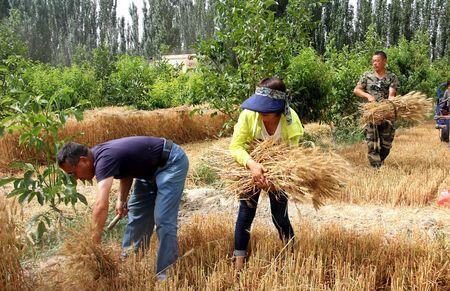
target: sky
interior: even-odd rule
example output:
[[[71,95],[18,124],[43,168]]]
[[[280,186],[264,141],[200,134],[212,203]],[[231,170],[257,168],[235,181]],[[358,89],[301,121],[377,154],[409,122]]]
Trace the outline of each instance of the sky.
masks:
[[[130,20],[129,12],[129,8],[132,2],[134,2],[138,9],[139,14],[143,13],[142,12],[143,2],[143,0],[118,0],[117,3],[117,16],[119,17],[126,16],[124,17],[128,20]]]

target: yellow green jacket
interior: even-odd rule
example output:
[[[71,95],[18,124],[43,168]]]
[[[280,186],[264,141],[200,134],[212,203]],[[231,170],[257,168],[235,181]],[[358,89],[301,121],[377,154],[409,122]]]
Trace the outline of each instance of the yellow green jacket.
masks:
[[[239,164],[245,166],[250,158],[248,151],[249,144],[254,140],[256,136],[261,136],[262,121],[258,112],[247,110],[243,110],[240,115],[238,121],[234,127],[234,130],[231,142],[229,148],[231,154]],[[291,108],[292,123],[289,126],[283,113],[280,120],[281,124],[281,136],[283,141],[291,145],[298,145],[300,137],[303,135],[304,131],[300,120],[296,112]]]

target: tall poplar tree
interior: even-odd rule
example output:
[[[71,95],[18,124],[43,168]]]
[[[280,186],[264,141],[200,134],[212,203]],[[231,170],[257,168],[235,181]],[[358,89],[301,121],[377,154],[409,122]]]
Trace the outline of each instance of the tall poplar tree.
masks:
[[[129,52],[134,55],[140,55],[141,53],[141,47],[139,37],[139,19],[138,10],[135,4],[131,3],[129,10],[129,11],[131,18],[131,24],[130,41],[130,45]]]
[[[9,0],[0,0],[0,20],[1,20],[8,17],[9,16],[9,12],[11,7],[10,8]]]
[[[388,45],[393,45],[397,44],[400,38],[401,29],[401,7],[400,0],[392,0],[391,4],[389,4],[389,28]]]
[[[402,20],[402,34],[407,40],[411,40],[413,38],[412,23],[411,24],[412,20],[411,18],[413,13],[413,4],[414,0],[402,0],[401,4]]]
[[[365,35],[371,23],[372,13],[372,1],[370,0],[358,0],[357,2],[356,13],[355,30],[355,34],[356,40],[360,41],[364,40]]]

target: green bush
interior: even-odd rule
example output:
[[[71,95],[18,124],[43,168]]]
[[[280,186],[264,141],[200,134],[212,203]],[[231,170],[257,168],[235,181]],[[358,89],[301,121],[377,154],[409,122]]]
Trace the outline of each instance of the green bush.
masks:
[[[179,93],[179,89],[180,85],[178,79],[166,80],[158,80],[154,84],[150,86],[146,100],[142,103],[140,107],[145,107],[146,109],[167,108],[175,105],[174,101],[174,97]]]
[[[348,50],[345,48],[339,52],[335,51],[330,53],[326,62],[329,67],[333,68],[331,83],[329,117],[336,126],[340,126],[340,122],[344,118],[356,120],[358,117],[358,111],[359,107],[363,101],[360,97],[356,96],[353,91],[359,79],[365,70],[370,70],[369,61],[364,54]]]
[[[83,101],[96,101],[98,94],[94,72],[88,68],[82,68],[76,65],[64,68],[57,68],[42,64],[36,64],[29,67],[24,75],[27,85],[24,89],[31,95],[38,95],[47,96],[47,98],[55,98],[56,101],[54,106],[58,106],[60,108],[66,108],[74,106]]]
[[[165,63],[154,63],[150,64],[142,57],[134,57],[126,55],[121,55],[116,63],[116,71],[111,74],[108,81],[105,85],[105,89],[106,95],[102,105],[122,105],[134,106],[140,109],[150,109],[170,106],[170,102],[166,103],[165,99],[158,99],[162,96],[156,96],[157,100],[151,100],[152,96],[151,92],[153,85],[157,82],[171,82],[173,78],[177,75],[177,69]]]
[[[309,121],[327,118],[330,105],[330,97],[332,76],[330,68],[326,65],[312,48],[305,48],[295,57],[291,59],[290,65],[287,71],[287,85],[292,91],[293,105],[301,117],[303,121]]]
[[[434,84],[434,80],[431,79],[431,68],[432,64],[428,56],[429,47],[428,42],[428,37],[422,34],[411,41],[409,41],[402,39],[397,46],[387,49],[389,68],[399,77],[399,94],[404,94],[413,91],[421,91],[425,93],[429,96],[432,96],[438,84]]]
[[[165,108],[183,105],[192,105],[199,104],[206,99],[203,89],[205,88],[203,77],[200,73],[192,72],[185,73],[179,73],[179,75],[175,77],[163,79],[158,78],[154,84],[150,88],[148,92],[147,100],[144,107],[150,109],[161,108]]]
[[[180,105],[185,104],[190,104],[195,105],[199,104],[208,100],[208,96],[205,91],[204,88],[209,85],[205,82],[204,75],[199,72],[189,71],[185,74],[181,74],[178,78],[180,84],[183,84],[182,88],[180,88],[180,93],[176,98],[175,103]]]
[[[140,57],[133,57],[124,55],[119,57],[116,63],[116,71],[111,74],[108,81],[105,85],[105,94],[102,106],[103,105],[133,105],[139,107],[145,100],[146,96],[146,92],[150,85],[152,85],[157,76],[154,70],[149,65],[145,59]]]
[[[236,104],[240,104],[244,100],[249,97],[252,91],[249,84],[243,83],[238,74],[222,74],[219,72],[203,67],[200,69],[203,82],[199,84],[204,97],[204,102],[206,102],[213,108],[217,109],[231,117],[237,117]]]

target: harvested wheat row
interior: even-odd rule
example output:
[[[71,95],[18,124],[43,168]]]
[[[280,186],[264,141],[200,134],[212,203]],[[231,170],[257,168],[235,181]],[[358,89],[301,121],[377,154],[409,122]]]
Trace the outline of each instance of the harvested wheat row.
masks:
[[[438,130],[434,129],[434,121],[430,121],[414,128],[397,130],[392,149],[382,168],[374,172],[367,161],[367,144],[361,143],[340,148],[338,153],[347,159],[357,170],[345,189],[341,193],[339,200],[346,203],[363,204],[369,203],[376,204],[386,204],[392,206],[408,206],[421,207],[434,205],[440,191],[447,189],[450,185],[449,166],[450,154],[448,144],[440,141]]]
[[[212,110],[204,110],[203,114],[191,114],[193,107],[184,106],[175,108],[157,110],[151,111],[135,110],[113,107],[104,108],[86,111],[84,120],[80,123],[70,119],[60,136],[67,137],[74,136],[83,131],[84,135],[74,138],[77,142],[92,146],[108,140],[129,136],[134,136],[138,135],[164,137],[171,139],[179,144],[215,137],[220,131],[227,118],[224,115]]]
[[[136,136],[140,135],[147,136],[165,137],[173,140],[179,144],[216,137],[221,130],[228,117],[215,111],[211,110],[203,110],[203,114],[191,114],[193,107],[181,107],[151,111],[135,110],[118,107],[108,107],[85,111],[83,121],[79,122],[73,119],[69,120],[62,131],[59,134],[61,138],[66,138],[88,146],[92,146],[113,139],[129,136]],[[0,167],[8,167],[12,162],[19,161],[29,161],[32,159],[39,159],[39,153],[20,146],[18,142],[19,138],[17,133],[7,134],[0,138],[0,151],[2,154],[0,157]]]
[[[375,102],[364,104],[361,110],[362,115],[360,122],[362,125],[371,124],[380,124],[385,120],[394,121],[398,120],[413,121],[422,121],[430,114],[432,106],[432,100],[427,98],[425,94],[413,91],[405,95],[397,97],[391,101]]]
[[[257,143],[250,155],[252,159],[261,164],[268,170],[264,175],[273,186],[275,191],[281,190],[290,200],[302,202],[311,201],[316,209],[323,204],[324,198],[336,198],[342,187],[349,178],[350,172],[350,165],[341,157],[331,152],[325,152],[318,148],[291,147],[283,143],[277,143],[270,139]],[[211,161],[219,172],[226,185],[229,194],[235,195],[241,199],[247,199],[251,197],[256,189],[250,171],[236,162],[227,151],[223,151],[217,150],[216,160]]]

